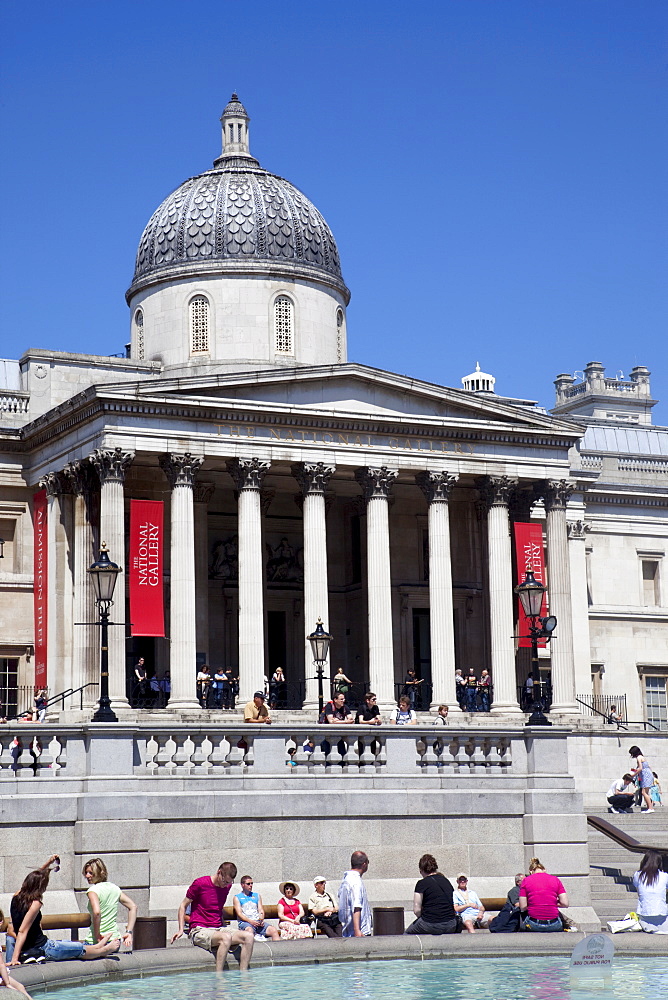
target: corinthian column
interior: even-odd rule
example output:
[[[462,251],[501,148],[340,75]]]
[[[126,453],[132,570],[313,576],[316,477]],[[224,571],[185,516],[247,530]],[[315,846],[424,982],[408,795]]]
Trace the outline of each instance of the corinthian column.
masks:
[[[432,709],[436,709],[441,702],[447,704],[451,713],[461,712],[455,693],[455,665],[454,620],[449,512],[449,497],[459,476],[446,472],[423,471],[416,476],[416,481],[429,503],[428,523],[430,630],[432,693]]]
[[[545,482],[543,495],[547,516],[547,538],[548,592],[550,613],[557,617],[557,627],[554,640],[550,643],[552,696],[551,714],[570,714],[579,713],[575,698],[575,672],[573,652],[573,634],[570,573],[566,516],[566,506],[573,490],[573,484],[563,480]]]
[[[196,647],[197,651],[204,654],[208,663],[210,657],[209,634],[208,528],[208,504],[214,492],[214,484],[207,482],[195,483],[193,495],[194,501],[195,570],[196,590]]]
[[[97,449],[89,456],[89,460],[96,470],[100,481],[100,542],[106,542],[110,559],[123,567],[125,550],[124,495],[124,481],[126,472],[134,458],[134,454],[117,447],[113,449]],[[109,628],[108,647],[109,691],[113,708],[127,708],[126,677],[125,627],[121,624],[116,624]],[[125,622],[125,573],[121,572],[116,584],[115,617],[117,622]]]
[[[491,668],[494,696],[491,711],[495,714],[521,714],[517,700],[514,639],[512,554],[511,549],[509,514],[509,503],[517,480],[506,477],[490,477],[483,482],[482,492],[487,505],[488,577],[491,648]]]
[[[319,618],[329,628],[327,545],[325,493],[334,467],[320,463],[301,463],[293,466],[292,471],[300,487],[303,500],[304,578],[305,661],[306,695],[304,708],[312,708],[318,704],[318,682],[314,675],[311,647],[306,635],[314,629]],[[331,685],[328,677],[324,683],[324,692],[329,695]]]
[[[362,487],[367,506],[367,581],[368,603],[369,675],[369,688],[376,694],[381,707],[387,708],[394,705],[394,668],[389,519],[389,498],[392,486],[399,472],[383,466],[379,468],[364,467],[356,470],[355,477]]]
[[[89,566],[97,557],[98,553],[94,552],[92,527],[89,514],[95,485],[93,468],[88,460],[77,460],[66,465],[64,470],[74,494],[74,579],[73,594],[74,620],[76,624],[73,631],[73,661],[71,685],[75,689],[86,685],[83,693],[83,707],[92,707],[98,700],[99,671],[98,667],[99,631],[93,623],[97,620],[94,591],[88,573]]]
[[[193,488],[198,470],[204,460],[189,453],[179,454],[170,453],[161,456],[159,463],[171,487],[170,614],[170,668],[171,690],[168,708],[179,710],[200,708],[196,696],[196,610]]]
[[[237,459],[227,461],[227,467],[238,489],[238,568],[239,590],[239,699],[242,704],[252,699],[255,690],[264,690],[265,658],[264,633],[264,573],[262,539],[261,491],[263,480],[271,464],[267,461],[255,458]]]

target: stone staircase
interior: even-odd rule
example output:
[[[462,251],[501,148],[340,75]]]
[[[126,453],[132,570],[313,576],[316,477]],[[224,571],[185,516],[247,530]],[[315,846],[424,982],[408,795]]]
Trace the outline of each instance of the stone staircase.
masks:
[[[609,838],[589,827],[588,837],[591,883],[592,904],[604,927],[608,920],[620,919],[628,912],[636,908],[637,896],[631,877],[639,866],[642,855],[629,852]],[[600,816],[636,840],[654,846],[668,848],[668,805],[658,806],[653,814],[642,813],[636,808],[633,814],[611,814],[600,812]]]

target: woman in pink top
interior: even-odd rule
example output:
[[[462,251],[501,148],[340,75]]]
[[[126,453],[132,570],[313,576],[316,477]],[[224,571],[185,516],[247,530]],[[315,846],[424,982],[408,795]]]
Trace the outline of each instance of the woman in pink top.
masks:
[[[555,876],[548,874],[538,858],[532,858],[529,867],[529,875],[521,882],[519,890],[519,909],[528,914],[523,925],[525,930],[544,932],[563,931],[563,925],[558,907],[568,907],[568,898],[562,882]]]
[[[278,925],[281,939],[287,939],[310,938],[312,935],[310,927],[306,924],[301,923],[301,919],[304,915],[303,906],[297,897],[299,886],[295,883],[286,881],[279,885],[279,891],[283,894],[277,905],[277,910],[279,921]]]

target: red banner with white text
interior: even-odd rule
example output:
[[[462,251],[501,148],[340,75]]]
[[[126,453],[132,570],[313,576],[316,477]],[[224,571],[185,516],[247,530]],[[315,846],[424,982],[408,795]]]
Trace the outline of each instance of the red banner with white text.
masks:
[[[514,522],[514,532],[518,585],[524,581],[526,572],[532,571],[536,580],[546,586],[546,580],[542,525],[537,522]],[[518,644],[520,648],[531,647],[531,641],[529,637],[527,620],[518,597],[518,634],[520,638]],[[541,617],[547,615],[547,593],[543,598]],[[543,639],[539,639],[537,644],[541,647],[545,647],[547,642]]]
[[[47,687],[47,640],[48,618],[48,548],[47,525],[47,498],[45,489],[33,495],[34,531],[34,644],[35,674],[34,683],[36,688]]]
[[[130,499],[129,587],[131,636],[164,636],[163,571],[163,520],[164,502]]]

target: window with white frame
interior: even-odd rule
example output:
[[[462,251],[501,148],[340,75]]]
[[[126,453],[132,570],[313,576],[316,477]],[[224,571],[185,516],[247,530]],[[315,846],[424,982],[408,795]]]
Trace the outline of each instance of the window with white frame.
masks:
[[[209,300],[203,295],[198,295],[191,299],[189,306],[191,354],[203,354],[209,352]]]
[[[144,317],[142,309],[137,309],[134,317],[135,329],[135,356],[140,360],[144,360],[145,355],[144,340]]]
[[[288,296],[281,295],[274,301],[275,352],[281,354],[294,354],[294,308],[292,300]]]
[[[668,719],[667,674],[652,674],[646,673],[643,677],[646,720],[658,729],[668,730]]]

